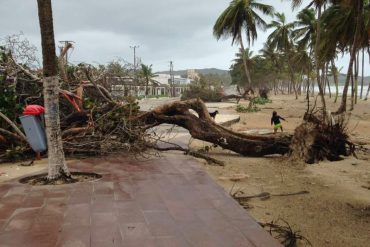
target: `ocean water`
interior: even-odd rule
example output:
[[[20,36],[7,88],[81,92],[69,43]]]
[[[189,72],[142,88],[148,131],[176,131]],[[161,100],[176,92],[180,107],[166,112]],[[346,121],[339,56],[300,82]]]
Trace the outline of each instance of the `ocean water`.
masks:
[[[363,96],[365,96],[368,89],[368,85],[366,85],[368,84],[364,85],[363,90]],[[330,86],[330,88],[332,95],[334,95],[336,91],[335,86]],[[339,95],[341,95],[343,91],[344,87],[345,86],[340,86],[338,87],[339,93]],[[351,86],[349,86],[348,89],[348,95],[350,95],[352,90]],[[315,92],[319,92],[319,88],[316,86],[315,85],[314,90]],[[358,90],[358,96],[360,96],[361,88],[359,85]],[[328,88],[326,88],[326,89],[326,93],[328,96],[329,92]]]

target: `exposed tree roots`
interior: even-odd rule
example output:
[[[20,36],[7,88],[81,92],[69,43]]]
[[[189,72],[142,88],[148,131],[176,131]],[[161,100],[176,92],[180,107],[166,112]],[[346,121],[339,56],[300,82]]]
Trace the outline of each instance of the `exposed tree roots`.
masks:
[[[355,155],[355,145],[348,140],[347,129],[347,120],[342,116],[338,116],[336,119],[332,118],[328,120],[324,120],[312,113],[306,113],[304,118],[305,122],[296,128],[294,136],[291,144],[292,158],[303,161],[310,164],[323,160],[336,161],[341,159],[341,156],[346,156],[351,154]]]

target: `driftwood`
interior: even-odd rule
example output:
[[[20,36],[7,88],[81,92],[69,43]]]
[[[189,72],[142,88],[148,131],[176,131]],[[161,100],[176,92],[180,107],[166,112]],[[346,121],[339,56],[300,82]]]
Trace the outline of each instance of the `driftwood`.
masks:
[[[269,198],[272,196],[276,196],[280,197],[285,196],[289,196],[298,195],[307,194],[310,192],[308,191],[301,191],[297,192],[291,193],[286,193],[272,194],[268,192],[263,192],[256,195],[246,196],[236,196],[235,199],[242,200],[246,200],[254,198],[268,199]]]
[[[290,145],[291,136],[287,135],[268,135],[260,136],[237,133],[223,127],[215,123],[210,116],[204,103],[198,99],[193,99],[191,100],[174,102],[160,106],[151,111],[142,114],[134,119],[135,120],[152,126],[155,125],[159,125],[164,123],[177,125],[189,130],[191,136],[194,138],[212,143],[224,148],[245,156],[250,156],[259,157],[272,154],[285,154],[290,151],[289,145]],[[194,110],[198,115],[191,114],[190,110]]]

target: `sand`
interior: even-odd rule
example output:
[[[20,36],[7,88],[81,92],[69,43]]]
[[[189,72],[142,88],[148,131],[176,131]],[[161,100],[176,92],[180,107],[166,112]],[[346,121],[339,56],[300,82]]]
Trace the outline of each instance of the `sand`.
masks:
[[[228,191],[232,188],[243,191],[245,195],[254,195],[263,192],[268,192],[273,194],[299,192],[306,189],[310,194],[281,197],[273,196],[268,200],[252,199],[247,203],[252,207],[248,211],[258,222],[268,222],[282,219],[288,222],[295,231],[299,231],[304,236],[315,246],[353,247],[370,246],[370,153],[360,154],[360,160],[349,156],[342,161],[336,162],[320,162],[319,164],[309,165],[293,163],[286,157],[254,158],[242,157],[229,151],[216,148],[209,151],[212,157],[225,161],[226,167],[205,166],[206,171],[223,187]],[[220,113],[232,115],[240,114],[240,122],[229,127],[236,131],[248,131],[261,133],[272,132],[270,123],[271,113],[274,109],[289,122],[283,122],[284,131],[291,132],[302,122],[302,118],[306,108],[306,103],[302,95],[297,101],[293,96],[280,95],[271,97],[273,103],[259,106],[262,110],[255,113],[236,113],[234,104],[219,108]],[[359,101],[349,119],[348,131],[352,140],[363,144],[370,148],[370,101]],[[31,173],[38,172],[46,168],[46,160],[36,162],[35,166],[27,167],[19,166],[19,163],[11,164],[1,164],[0,169],[0,182]],[[192,141],[191,146],[195,148],[200,148],[208,144],[201,141]],[[329,109],[333,111],[339,106],[332,103],[333,99],[327,98]],[[309,246],[304,242],[300,242],[298,246]],[[239,181],[231,181],[233,177],[237,177]],[[240,104],[248,105],[246,101]],[[218,106],[212,104],[212,108]],[[152,104],[148,102],[148,106]]]
[[[209,174],[228,192],[234,186],[234,191],[239,190],[243,191],[245,195],[255,195],[265,191],[273,194],[290,193],[307,190],[309,194],[281,197],[272,196],[269,200],[251,199],[247,202],[251,208],[247,210],[258,222],[269,222],[281,219],[286,221],[292,226],[293,230],[298,231],[310,241],[313,246],[333,246],[337,247],[362,246],[370,246],[370,153],[364,153],[360,155],[358,160],[353,157],[346,157],[343,161],[335,162],[324,161],[314,165],[298,164],[291,161],[287,157],[254,158],[242,157],[227,150],[211,149],[210,156],[225,161],[226,167],[205,166]],[[306,106],[303,96],[296,101],[293,96],[282,95],[271,97],[273,103],[259,106],[263,110],[255,113],[241,113],[241,121],[230,128],[236,131],[248,131],[267,132],[271,131],[270,119],[272,111],[276,110],[278,114],[286,118],[288,122],[283,122],[284,131],[291,132],[301,123]],[[359,101],[349,119],[348,128],[351,139],[366,145],[370,148],[370,101]],[[327,98],[330,111],[334,111],[339,106],[332,103],[333,99]],[[208,144],[201,141],[193,141],[191,145],[195,148],[201,147]],[[236,112],[234,108],[221,109],[221,113],[231,114]],[[298,246],[310,246],[306,243],[301,241]],[[232,177],[239,177],[240,181],[234,182]]]

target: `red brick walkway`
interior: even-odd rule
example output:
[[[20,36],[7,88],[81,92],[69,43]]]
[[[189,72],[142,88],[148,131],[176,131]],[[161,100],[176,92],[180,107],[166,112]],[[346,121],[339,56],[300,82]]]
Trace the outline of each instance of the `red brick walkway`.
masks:
[[[13,182],[0,185],[0,247],[52,247],[56,246],[77,247],[92,246],[96,247],[127,246],[148,247],[152,246],[159,247],[165,246],[172,247],[194,246],[205,247],[260,246],[272,247],[280,245],[267,233],[220,187],[206,174],[197,162],[182,155],[170,155],[165,157],[148,161],[138,161],[126,158],[93,159],[69,162],[71,170],[98,172],[103,175],[102,179],[94,182],[57,186],[28,186]]]

